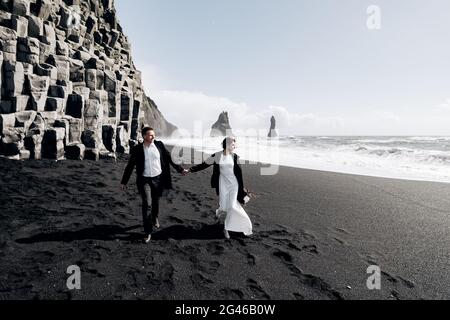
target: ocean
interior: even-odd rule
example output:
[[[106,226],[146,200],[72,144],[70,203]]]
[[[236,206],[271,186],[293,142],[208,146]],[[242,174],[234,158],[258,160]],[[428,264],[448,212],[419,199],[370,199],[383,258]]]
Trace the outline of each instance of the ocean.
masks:
[[[276,139],[249,137],[237,137],[237,148],[235,152],[244,160],[259,163],[334,172],[380,177],[412,180],[431,181],[450,183],[450,137],[394,137],[356,136],[348,137],[326,136],[281,136]],[[183,147],[191,147],[197,151],[209,153],[221,150],[221,142],[224,138],[193,138],[179,138],[163,139],[168,144]]]

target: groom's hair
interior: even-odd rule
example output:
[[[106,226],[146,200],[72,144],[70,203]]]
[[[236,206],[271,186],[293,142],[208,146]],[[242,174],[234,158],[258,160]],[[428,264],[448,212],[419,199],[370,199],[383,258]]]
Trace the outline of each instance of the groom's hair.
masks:
[[[236,142],[236,139],[231,137],[228,137],[224,139],[222,143],[223,150],[225,150],[229,144],[230,145],[232,144],[230,143]]]
[[[144,127],[142,130],[142,136],[145,136],[148,131],[154,131],[154,129],[150,127]]]

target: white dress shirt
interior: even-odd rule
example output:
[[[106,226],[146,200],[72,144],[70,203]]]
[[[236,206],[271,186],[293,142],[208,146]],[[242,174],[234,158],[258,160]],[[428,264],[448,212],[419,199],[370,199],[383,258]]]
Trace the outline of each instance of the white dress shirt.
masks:
[[[159,151],[154,142],[148,146],[143,145],[145,158],[145,163],[143,176],[146,177],[152,177],[150,178],[156,177],[162,174],[161,163],[160,158],[161,156]]]

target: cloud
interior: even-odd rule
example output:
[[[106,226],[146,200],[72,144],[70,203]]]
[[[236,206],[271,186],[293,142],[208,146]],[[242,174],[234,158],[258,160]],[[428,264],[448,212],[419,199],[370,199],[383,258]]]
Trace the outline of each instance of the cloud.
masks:
[[[212,96],[199,92],[164,90],[154,91],[152,96],[167,119],[175,124],[182,129],[192,132],[194,128],[194,124],[202,123],[203,131],[207,133],[211,128],[212,124],[216,122],[220,113],[226,110],[229,114],[231,126],[234,130],[245,131],[245,130],[268,131],[270,124],[270,117],[275,116],[277,123],[277,128],[281,134],[317,134],[325,128],[330,129],[339,129],[344,127],[344,120],[339,117],[321,117],[312,113],[306,113],[304,114],[292,112],[285,107],[281,106],[267,106],[259,107],[251,106],[244,102],[237,102],[225,97]]]
[[[246,104],[242,103],[237,103],[223,97],[208,96],[201,92],[163,90],[153,92],[153,98],[156,102],[161,110],[167,118],[178,126],[190,130],[193,126],[195,122],[201,122],[207,125],[208,129],[217,119],[219,114],[223,111],[228,111],[232,119],[239,118],[246,114],[248,108]]]
[[[138,70],[141,71],[143,85],[146,90],[146,92],[149,96],[154,91],[161,90],[166,87],[167,83],[167,78],[163,70],[159,67],[155,65],[140,61],[136,61],[135,63]]]
[[[437,105],[437,108],[443,110],[450,110],[450,99],[447,99],[444,103]]]
[[[296,132],[302,131],[306,134],[309,134],[305,131],[312,130],[320,130],[326,128],[340,129],[345,126],[345,122],[342,117],[330,116],[326,117],[322,116],[312,113],[307,113],[303,114],[289,111],[287,108],[280,106],[270,106],[266,112],[267,113],[272,114],[276,117],[282,128],[289,128],[289,131],[293,130]]]
[[[376,110],[372,112],[375,119],[378,120],[388,121],[399,122],[401,121],[401,117],[394,113],[389,111],[378,111]]]

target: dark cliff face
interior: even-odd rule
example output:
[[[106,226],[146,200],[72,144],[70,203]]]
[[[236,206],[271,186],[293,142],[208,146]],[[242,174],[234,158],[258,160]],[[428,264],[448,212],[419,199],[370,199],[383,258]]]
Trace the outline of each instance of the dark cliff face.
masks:
[[[118,21],[113,0],[0,0],[0,85],[1,89],[0,104],[0,155],[15,159],[42,158],[60,159],[69,158],[80,159],[87,158],[96,160],[102,157],[114,156],[116,151],[127,153],[140,137],[140,130],[143,125],[151,125],[164,131],[163,136],[174,131],[153,103],[149,103],[144,93],[140,72],[135,68],[131,54],[131,46]]]
[[[143,119],[142,124],[146,126],[152,127],[155,131],[158,137],[170,137],[178,128],[174,125],[168,122],[164,117],[153,100],[149,98],[144,95],[144,101],[143,105],[144,107],[144,115]]]

